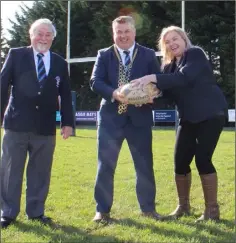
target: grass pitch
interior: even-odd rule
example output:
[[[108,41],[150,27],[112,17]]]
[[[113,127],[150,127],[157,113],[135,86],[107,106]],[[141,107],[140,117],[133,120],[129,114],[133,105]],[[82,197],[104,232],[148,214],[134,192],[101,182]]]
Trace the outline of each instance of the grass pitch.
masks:
[[[219,182],[219,191],[218,195],[221,213],[221,219],[220,223],[206,222],[198,224],[194,223],[195,219],[200,216],[204,209],[203,193],[197,171],[193,160],[192,167],[193,179],[191,193],[191,204],[193,214],[189,217],[185,217],[175,221],[159,222],[141,217],[135,191],[135,175],[134,166],[126,142],[124,142],[119,158],[115,176],[115,185],[114,202],[111,213],[112,217],[116,219],[115,223],[105,226],[95,224],[91,221],[95,212],[95,203],[93,197],[93,191],[97,167],[96,156],[97,151],[96,144],[96,128],[78,128],[76,132],[77,136],[64,141],[60,136],[58,131],[57,142],[51,180],[50,192],[47,200],[45,214],[53,218],[55,223],[54,227],[43,226],[38,223],[28,221],[24,211],[25,205],[25,184],[23,188],[21,210],[16,223],[0,233],[3,242],[76,242],[80,243],[101,242],[116,242],[123,243],[137,242],[144,243],[171,242],[193,243],[222,242],[236,242],[235,230],[235,133],[231,131],[224,131],[221,136],[213,158],[214,164],[218,172]],[[158,130],[154,129],[153,134],[153,143],[154,165],[157,191],[156,200],[156,210],[162,214],[167,214],[176,208],[177,201],[176,189],[174,184],[173,161],[173,152],[175,137],[175,131],[166,129]]]

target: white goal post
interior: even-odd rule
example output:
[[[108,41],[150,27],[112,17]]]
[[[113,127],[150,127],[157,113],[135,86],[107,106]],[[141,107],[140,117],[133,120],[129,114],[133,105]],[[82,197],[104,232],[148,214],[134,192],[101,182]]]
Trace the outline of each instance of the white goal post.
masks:
[[[75,63],[96,62],[96,57],[90,57],[74,58],[70,58],[70,24],[71,6],[71,2],[70,0],[68,1],[67,18],[67,38],[66,55],[66,59],[68,63],[68,70],[70,75],[70,64]],[[184,31],[185,28],[185,1],[181,1],[181,26]],[[175,108],[176,112],[175,129],[177,131],[178,122],[179,118],[178,117],[178,113],[176,109]],[[156,52],[156,56],[161,56],[160,53],[161,52]],[[75,130],[74,128],[73,134],[75,137]]]
[[[70,58],[70,24],[71,6],[71,2],[70,0],[68,1],[67,18],[67,42],[66,55],[66,59],[68,63],[68,69],[70,73],[70,64],[73,63],[78,63],[91,62],[96,60],[96,57],[92,57],[74,58]],[[184,31],[185,28],[185,1],[181,1],[181,26]],[[161,52],[156,52],[156,56],[161,56],[160,53]]]
[[[67,61],[69,64],[74,63],[81,63],[90,62],[94,62],[96,61],[96,57],[85,57],[83,58],[73,58],[67,59]],[[161,56],[161,53],[159,52],[155,52],[156,56]]]

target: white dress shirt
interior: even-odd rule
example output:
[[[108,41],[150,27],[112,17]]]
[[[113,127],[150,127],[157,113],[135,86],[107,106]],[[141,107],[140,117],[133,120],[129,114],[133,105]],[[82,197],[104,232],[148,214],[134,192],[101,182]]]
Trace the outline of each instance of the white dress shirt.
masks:
[[[126,53],[125,55],[124,51],[129,51],[130,60],[132,60],[134,50],[135,44],[135,42],[132,47],[131,46],[128,50],[124,50],[120,48],[116,45],[116,49],[117,48],[119,53],[122,60],[123,65],[125,65],[125,61]]]
[[[45,55],[42,58],[45,66],[46,74],[48,75],[50,68],[50,53],[48,50],[46,53],[42,53]],[[34,58],[36,70],[37,76],[38,74],[38,69],[37,71],[38,63],[38,58],[37,54],[40,52],[37,52],[33,47]]]

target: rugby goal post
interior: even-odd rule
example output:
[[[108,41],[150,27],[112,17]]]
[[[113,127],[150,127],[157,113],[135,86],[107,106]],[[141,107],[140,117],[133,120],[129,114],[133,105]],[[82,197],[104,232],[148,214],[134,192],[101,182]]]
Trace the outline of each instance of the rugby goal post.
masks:
[[[67,18],[67,38],[66,55],[66,59],[68,63],[68,71],[70,75],[70,64],[75,63],[76,63],[95,62],[96,58],[97,57],[92,57],[74,58],[70,58],[70,24],[71,6],[71,1],[68,1]],[[185,1],[181,1],[181,26],[184,31],[185,29]],[[177,109],[175,106],[176,113],[175,118],[175,131],[177,131],[177,128],[179,119]],[[73,129],[73,136],[76,136],[76,129]],[[161,56],[160,53],[161,52],[156,52],[156,56]],[[74,116],[74,123],[76,126],[76,119]]]

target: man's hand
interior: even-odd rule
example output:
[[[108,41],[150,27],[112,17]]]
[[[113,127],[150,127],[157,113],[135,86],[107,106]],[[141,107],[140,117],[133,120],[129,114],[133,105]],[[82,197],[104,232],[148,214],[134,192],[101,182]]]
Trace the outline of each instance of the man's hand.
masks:
[[[114,91],[112,95],[113,99],[114,99],[121,103],[128,104],[128,102],[126,98],[125,98],[123,94],[120,93],[120,88],[122,87],[120,87],[115,90]]]
[[[63,126],[61,129],[61,134],[63,138],[63,139],[67,139],[68,137],[72,135],[72,127],[68,126]]]

